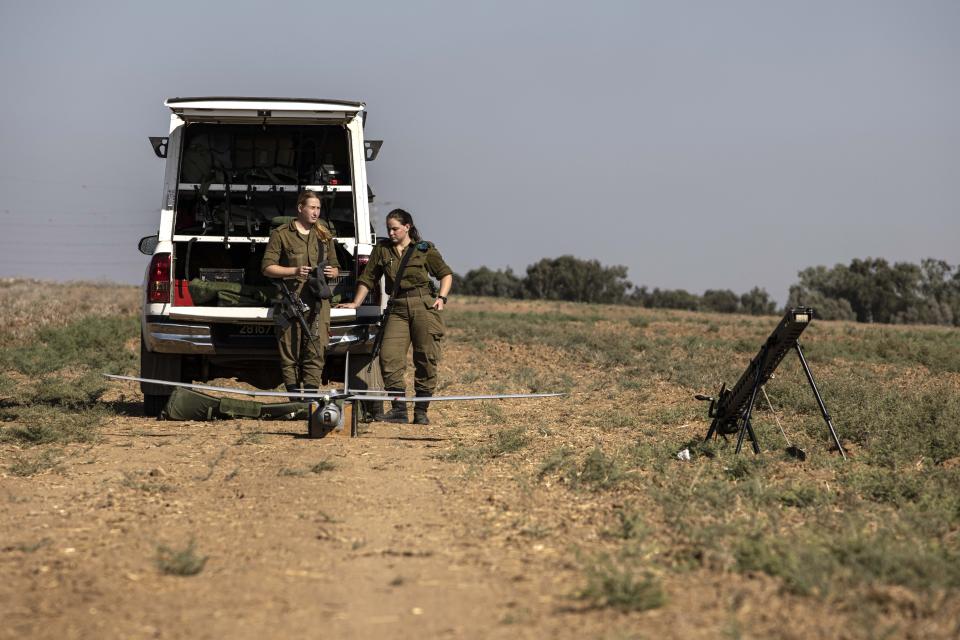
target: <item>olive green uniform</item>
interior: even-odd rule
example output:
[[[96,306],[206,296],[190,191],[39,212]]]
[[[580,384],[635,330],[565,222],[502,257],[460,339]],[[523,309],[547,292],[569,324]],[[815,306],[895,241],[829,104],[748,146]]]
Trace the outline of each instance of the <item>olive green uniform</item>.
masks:
[[[310,310],[307,320],[315,339],[311,340],[304,332],[299,323],[294,322],[285,328],[276,327],[276,331],[284,384],[288,386],[302,383],[305,388],[319,388],[329,335],[330,319],[330,300],[318,300],[306,284],[307,278],[285,278],[289,289],[297,293]],[[333,240],[328,240],[323,252],[315,229],[311,229],[309,234],[300,234],[294,220],[272,231],[261,264],[261,271],[272,265],[279,265],[284,267],[317,266],[325,259],[328,265],[340,269]]]
[[[430,289],[430,277],[439,279],[453,273],[432,243],[421,242],[413,244],[413,252],[403,272],[398,295],[390,301],[384,336],[380,354],[380,362],[385,389],[405,389],[404,376],[406,364],[406,354],[412,342],[416,394],[420,396],[432,395],[437,385],[437,371],[444,325],[440,312],[433,308],[435,298]],[[383,240],[374,247],[367,265],[358,282],[373,291],[375,282],[384,275],[387,293],[392,292],[401,258],[389,240]]]

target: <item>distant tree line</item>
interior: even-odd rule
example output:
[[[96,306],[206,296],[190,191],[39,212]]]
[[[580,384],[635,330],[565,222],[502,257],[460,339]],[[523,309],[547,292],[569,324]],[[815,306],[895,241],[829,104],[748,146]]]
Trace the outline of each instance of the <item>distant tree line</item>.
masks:
[[[820,318],[890,323],[922,323],[960,326],[960,266],[955,268],[940,260],[926,259],[919,265],[908,263],[889,264],[883,259],[854,259],[849,266],[839,264],[832,268],[821,266],[808,268],[799,273],[799,281],[790,287],[788,306],[813,306]],[[760,315],[776,314],[781,311],[765,290],[758,287],[739,295],[730,289],[707,290],[701,295],[678,289],[635,287],[628,279],[626,266],[605,266],[596,260],[584,260],[566,254],[557,258],[545,258],[527,267],[525,276],[519,276],[509,268],[493,270],[485,266],[468,271],[464,276],[455,275],[455,290],[463,294],[521,299],[545,299],[594,303],[635,305],[650,308],[663,308]]]
[[[890,264],[882,258],[852,259],[850,266],[839,264],[829,269],[823,266],[811,267],[799,272],[800,281],[790,288],[788,305],[793,306],[800,304],[815,307],[820,317],[868,322],[912,324],[917,323],[960,326],[960,265],[953,267],[943,260],[925,259],[920,265],[904,262]]]

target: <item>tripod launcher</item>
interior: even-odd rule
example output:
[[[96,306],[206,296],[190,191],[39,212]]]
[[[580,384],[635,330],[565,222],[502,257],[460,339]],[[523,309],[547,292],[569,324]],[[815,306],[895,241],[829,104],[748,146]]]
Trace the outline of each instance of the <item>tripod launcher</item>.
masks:
[[[736,453],[740,453],[745,437],[749,436],[753,450],[758,454],[760,450],[751,422],[752,411],[760,388],[769,380],[789,350],[795,350],[802,366],[833,440],[845,460],[846,456],[798,341],[800,335],[813,319],[814,309],[806,307],[790,308],[731,390],[722,385],[717,398],[697,394],[697,399],[711,402],[707,415],[713,419],[705,439],[718,436],[738,433]]]

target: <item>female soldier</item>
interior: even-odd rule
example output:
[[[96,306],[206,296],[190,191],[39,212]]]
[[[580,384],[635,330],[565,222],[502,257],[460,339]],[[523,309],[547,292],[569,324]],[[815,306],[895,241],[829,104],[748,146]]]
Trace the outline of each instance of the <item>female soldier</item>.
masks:
[[[313,337],[305,335],[300,323],[291,323],[285,328],[277,327],[276,332],[281,362],[283,381],[288,392],[300,387],[316,391],[320,385],[330,325],[330,303],[316,287],[306,286],[312,271],[321,266],[324,278],[336,278],[339,274],[339,265],[331,232],[319,218],[321,203],[317,194],[308,190],[300,194],[297,203],[297,215],[292,221],[272,231],[261,264],[262,274],[272,278],[283,278],[290,289],[300,297],[310,308],[307,318]]]
[[[423,241],[413,222],[412,216],[403,209],[395,209],[386,216],[388,239],[377,244],[363,273],[358,280],[353,302],[339,306],[356,309],[381,276],[385,276],[387,293],[392,295],[387,311],[380,360],[385,389],[405,393],[404,377],[407,351],[412,341],[415,372],[415,391],[417,396],[431,396],[437,385],[437,368],[440,355],[440,342],[444,333],[444,324],[441,315],[453,282],[452,272],[432,243]],[[407,423],[408,419],[405,403],[394,401],[390,411],[380,418],[385,421]],[[414,424],[430,424],[427,415],[428,402],[416,402],[414,409]],[[430,275],[440,281],[439,296],[431,294]],[[399,265],[408,251],[410,255],[397,284]]]

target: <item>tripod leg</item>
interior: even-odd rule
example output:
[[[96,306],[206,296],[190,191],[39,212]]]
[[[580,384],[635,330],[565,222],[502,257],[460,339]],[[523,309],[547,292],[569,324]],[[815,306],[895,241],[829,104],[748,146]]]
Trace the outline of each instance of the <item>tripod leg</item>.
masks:
[[[358,437],[359,433],[359,420],[360,402],[355,400],[350,401],[351,409],[350,437],[353,438]]]
[[[759,454],[760,450],[757,438],[753,429],[751,421],[746,423],[746,429],[751,441],[752,448],[755,454]]]
[[[735,452],[735,454],[739,454],[741,452],[746,432],[746,424],[748,423],[743,423],[739,430],[737,442]]]
[[[719,418],[714,418],[703,442],[709,441],[713,437],[717,435],[717,433]]]
[[[761,385],[761,377],[767,355],[767,350],[765,346],[760,359],[757,369],[757,376],[752,391],[751,396],[742,419],[743,420],[738,438],[737,448],[735,453],[739,454],[742,448],[743,441],[747,432],[750,435],[754,452],[759,454],[759,446],[755,434],[752,429],[751,420],[752,410],[756,401],[757,395]]]
[[[813,392],[821,412],[822,416],[828,427],[830,434],[834,441],[844,460],[847,459],[843,448],[833,425],[831,419],[816,385],[811,371],[805,359],[801,349],[799,343],[795,343],[795,347],[797,354]]]

